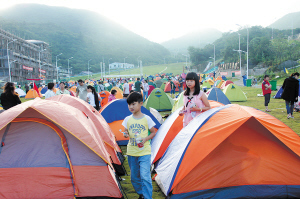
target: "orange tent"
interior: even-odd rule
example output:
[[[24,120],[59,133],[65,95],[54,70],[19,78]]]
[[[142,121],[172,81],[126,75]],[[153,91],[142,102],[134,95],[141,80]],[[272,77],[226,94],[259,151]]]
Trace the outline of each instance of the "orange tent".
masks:
[[[33,99],[37,97],[41,97],[39,98],[43,97],[41,94],[36,92],[36,90],[32,89],[30,89],[27,93],[25,97],[25,99]]]
[[[168,147],[172,141],[181,130],[182,130],[183,126],[183,120],[184,116],[180,116],[179,113],[181,109],[182,108],[178,108],[176,111],[169,116],[159,129],[151,144],[152,146],[152,157],[151,161],[153,164],[159,160],[165,152]],[[209,101],[211,108],[215,108],[217,107],[224,106],[223,104],[215,101],[209,100]]]
[[[223,80],[221,76],[218,76],[215,81],[219,80]]]
[[[43,88],[44,87],[39,87],[38,89],[41,94],[41,91]]]
[[[98,133],[92,121],[81,111],[73,107],[63,103],[49,100],[43,100],[38,98],[15,106],[0,114],[0,134],[6,138],[2,140],[0,168],[1,186],[0,194],[2,198],[61,198],[90,197],[103,197],[122,198],[122,194],[118,185],[117,180],[111,167],[111,162],[101,137]]]
[[[103,140],[106,147],[107,152],[110,154],[112,161],[115,165],[119,165],[116,169],[118,172],[121,168],[122,170],[121,162],[118,157],[116,153],[121,153],[121,151],[115,140],[115,137],[109,126],[99,112],[95,110],[92,106],[82,100],[78,98],[75,98],[69,95],[59,95],[52,97],[47,99],[47,100],[58,101],[67,104],[76,108],[85,113],[93,122],[94,123],[99,134]],[[122,175],[126,174],[122,171]]]
[[[168,93],[171,92],[171,86],[170,82],[167,82],[164,89],[164,92]],[[173,81],[176,87],[175,91],[178,92],[179,92],[178,83],[179,85],[178,81]]]
[[[114,87],[110,90],[116,90],[117,92],[116,96],[114,96],[118,99],[123,99],[123,92],[120,88],[116,87]]]
[[[102,100],[101,103],[101,107],[103,108],[108,102],[108,98],[110,94],[110,92],[106,91],[101,91],[99,94]]]
[[[77,86],[74,86],[70,88],[70,91],[74,91],[72,92],[76,93]]]
[[[168,195],[172,192],[171,198],[227,198],[231,196],[238,198],[300,198],[300,175],[299,171],[300,163],[300,137],[281,121],[270,115],[254,108],[237,105],[228,105],[209,110],[197,117],[181,131],[177,135],[169,146],[163,157],[156,166],[155,170],[159,179],[162,181],[161,186],[165,194]]]

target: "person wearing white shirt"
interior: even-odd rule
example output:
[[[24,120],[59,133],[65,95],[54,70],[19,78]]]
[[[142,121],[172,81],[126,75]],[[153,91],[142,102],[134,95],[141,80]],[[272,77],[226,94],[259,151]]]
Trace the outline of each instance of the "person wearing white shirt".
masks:
[[[129,91],[129,84],[128,84],[126,79],[124,80],[123,89],[123,98],[126,99],[130,92]]]
[[[65,83],[64,82],[60,82],[59,86],[60,88],[56,93],[56,95],[66,94],[70,95],[70,92],[66,89],[65,88]]]
[[[45,99],[55,96],[54,89],[54,83],[48,83],[48,89],[46,93],[45,94]]]
[[[93,106],[98,112],[100,109],[100,105],[98,104],[100,104],[102,99],[101,99],[99,94],[96,92],[94,87],[90,85],[88,85],[87,88],[87,102],[89,102],[91,106]]]
[[[149,87],[147,80],[143,80],[143,102],[147,99],[148,95]]]

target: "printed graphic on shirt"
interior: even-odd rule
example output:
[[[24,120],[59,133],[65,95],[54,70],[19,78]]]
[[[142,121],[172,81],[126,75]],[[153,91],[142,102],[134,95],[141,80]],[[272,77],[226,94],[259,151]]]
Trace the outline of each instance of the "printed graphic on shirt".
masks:
[[[142,136],[140,136],[142,132],[146,130],[145,126],[141,124],[135,123],[136,124],[132,124],[130,125],[128,130],[129,130],[130,133],[131,131],[134,137],[131,137],[130,140],[130,145],[133,146],[137,146],[136,138],[140,137]]]

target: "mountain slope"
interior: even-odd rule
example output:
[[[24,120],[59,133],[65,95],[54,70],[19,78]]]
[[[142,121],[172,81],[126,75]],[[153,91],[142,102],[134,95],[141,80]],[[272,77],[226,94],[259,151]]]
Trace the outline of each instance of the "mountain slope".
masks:
[[[294,29],[299,28],[300,28],[300,12],[296,12],[294,13],[290,13],[284,16],[276,21],[272,24],[267,27],[283,30],[284,29],[292,29],[292,26]]]
[[[162,43],[160,44],[171,51],[178,51],[182,53],[186,53],[189,46],[199,47],[201,48],[208,44],[206,43],[211,43],[222,36],[222,32],[219,31],[215,29],[206,29],[204,30],[198,31],[190,33],[178,38],[174,39]]]
[[[2,10],[0,14],[0,20],[2,28],[15,34],[22,36],[26,35],[26,39],[31,39],[42,40],[51,44],[53,55],[53,61],[58,53],[64,53],[60,57],[62,66],[67,66],[67,60],[70,56],[75,58],[70,62],[77,72],[85,70],[81,67],[87,65],[87,60],[93,59],[90,63],[94,68],[94,72],[99,71],[99,64],[103,58],[107,66],[108,62],[108,58],[112,58],[109,63],[116,62],[122,62],[126,56],[126,63],[137,64],[137,58],[140,57],[144,64],[150,64],[157,63],[165,57],[170,55],[169,51],[165,48],[157,43],[151,42],[144,38],[130,31],[118,24],[94,12],[84,10],[72,9],[61,7],[57,7],[35,4],[20,4],[5,10]]]

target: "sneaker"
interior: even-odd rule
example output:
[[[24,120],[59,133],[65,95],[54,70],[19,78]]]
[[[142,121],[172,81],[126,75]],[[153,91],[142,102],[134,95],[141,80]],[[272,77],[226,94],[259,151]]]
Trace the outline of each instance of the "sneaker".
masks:
[[[290,119],[291,117],[291,115],[289,115],[288,114],[287,119]]]
[[[292,115],[291,114],[290,118],[294,119],[294,116]]]
[[[139,198],[137,199],[144,199],[144,196],[143,195],[139,195]]]

